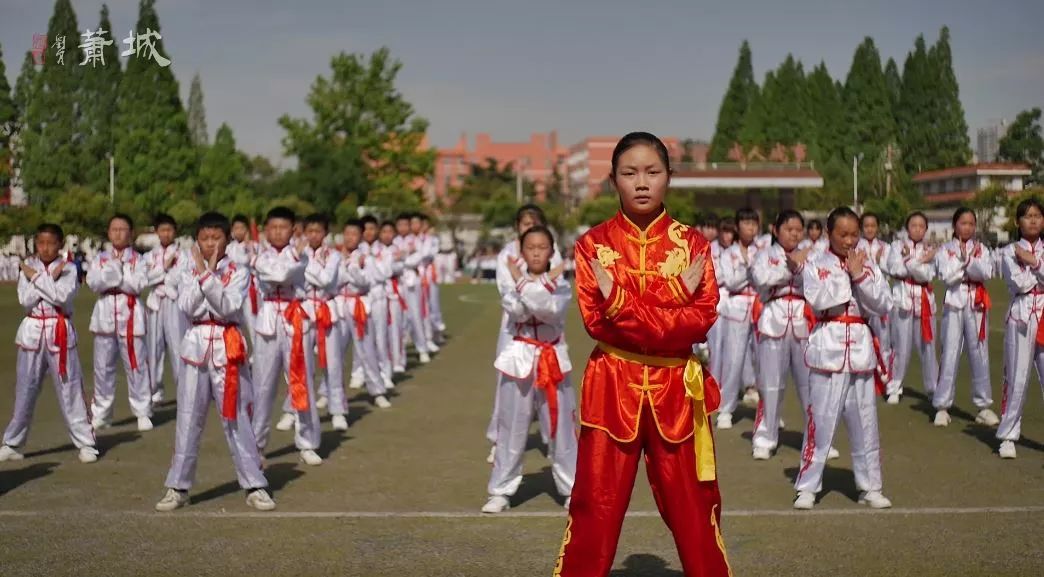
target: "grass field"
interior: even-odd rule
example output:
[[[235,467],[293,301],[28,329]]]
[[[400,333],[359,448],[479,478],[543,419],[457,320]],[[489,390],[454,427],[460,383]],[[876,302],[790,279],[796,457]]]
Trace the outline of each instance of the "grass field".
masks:
[[[96,464],[80,465],[67,438],[49,381],[44,387],[24,461],[0,463],[0,575],[148,575],[550,576],[566,517],[556,499],[547,462],[535,447],[527,456],[526,478],[510,512],[497,517],[481,516],[489,470],[484,432],[493,396],[492,355],[499,316],[496,292],[491,286],[458,285],[443,290],[443,304],[452,339],[430,365],[415,368],[397,387],[392,410],[380,411],[360,397],[352,400],[349,432],[336,434],[325,417],[321,468],[299,466],[290,434],[273,431],[268,473],[279,508],[274,514],[252,513],[238,489],[215,412],[210,414],[191,506],[170,514],[154,513],[173,449],[174,407],[168,403],[156,410],[155,430],[139,435],[130,416],[123,385],[118,388],[116,426],[97,435],[103,458]],[[792,393],[787,397],[781,450],[773,461],[755,462],[750,457],[751,411],[739,413],[737,427],[717,435],[720,479],[725,508],[723,530],[735,575],[843,575],[1043,575],[1044,566],[1044,406],[1033,379],[1017,461],[1000,461],[991,430],[973,424],[967,366],[962,365],[954,422],[945,430],[931,426],[932,409],[921,393],[916,359],[901,406],[880,405],[885,490],[896,508],[876,513],[855,504],[856,493],[843,429],[835,443],[843,457],[829,464],[821,503],[813,513],[790,510],[801,439],[799,409]],[[656,513],[647,482],[639,476],[612,577],[682,576],[672,540]],[[0,417],[5,427],[13,401],[15,333],[21,314],[12,287],[0,287],[0,367]],[[999,411],[1003,311],[1006,303],[1001,286],[995,285],[991,338],[995,409]],[[592,346],[574,310],[569,336],[577,376]],[[86,330],[92,296],[81,293],[75,318],[82,339],[79,353],[89,371],[90,339]]]

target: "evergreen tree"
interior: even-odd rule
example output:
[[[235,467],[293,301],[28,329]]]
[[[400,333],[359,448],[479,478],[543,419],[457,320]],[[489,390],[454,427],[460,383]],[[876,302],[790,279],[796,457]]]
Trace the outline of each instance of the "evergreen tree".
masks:
[[[747,112],[742,121],[742,126],[738,135],[738,140],[748,152],[756,145],[764,154],[768,140],[768,135],[772,118],[771,108],[775,105],[776,99],[777,84],[774,70],[766,73],[765,79],[760,90],[752,91]]]
[[[206,149],[200,165],[200,178],[204,204],[208,210],[230,211],[237,201],[248,193],[245,157],[237,150],[232,130],[223,122],[216,134],[214,144]]]
[[[6,76],[6,70],[3,58],[2,46],[0,49],[0,193],[6,193],[13,177],[13,155],[11,149],[12,142],[18,119],[18,112],[11,95],[11,89]]]
[[[806,138],[811,131],[809,93],[802,64],[789,55],[776,71],[774,77],[774,84],[770,97],[762,103],[768,119],[765,129],[765,147],[772,147],[779,142],[790,147]]]
[[[998,156],[1001,160],[1028,164],[1033,172],[1029,180],[1033,183],[1039,184],[1044,183],[1044,138],[1042,134],[1041,122],[1042,112],[1040,108],[1034,108],[1020,112],[999,142]]]
[[[32,92],[38,72],[31,52],[27,51],[20,73],[16,81],[13,94],[13,103],[16,109],[16,123],[12,130],[11,149],[13,156],[13,170],[11,183],[13,187],[22,187],[24,183],[24,176],[21,170],[23,163],[25,147],[23,127],[28,124],[27,113],[28,105],[32,98]]]
[[[843,149],[843,158],[846,162],[862,154],[864,166],[870,167],[878,164],[886,146],[895,141],[896,127],[892,113],[889,94],[878,51],[872,39],[868,37],[856,50],[846,81],[843,95],[844,119],[847,130],[846,140]],[[870,193],[883,194],[884,190],[870,171],[864,170],[860,172],[860,188]]]
[[[809,148],[809,159],[824,162],[828,159],[840,155],[844,135],[843,114],[840,94],[825,65],[822,61],[807,78],[811,126]]]
[[[28,103],[26,122],[21,135],[24,139],[24,154],[20,164],[25,188],[30,201],[35,204],[46,203],[71,186],[83,183],[83,139],[79,105],[82,92],[83,67],[78,65],[82,60],[79,45],[79,34],[76,16],[69,0],[56,0],[47,33],[48,48],[45,52],[43,66],[32,90],[34,96]]]
[[[209,137],[206,124],[204,103],[200,77],[198,71],[194,76],[191,85],[188,106],[188,121],[191,138],[193,144],[199,147],[206,147],[209,143]]]
[[[897,64],[893,58],[889,58],[884,69],[885,81],[888,89],[893,118],[895,118],[899,109],[899,104],[902,88],[902,79]]]
[[[923,37],[919,35],[915,42],[914,50],[908,54],[904,63],[899,103],[896,113],[900,146],[905,170],[912,175],[933,165],[931,159],[938,146],[932,118],[934,112],[931,94],[934,89],[929,69],[928,54]]]
[[[934,169],[966,165],[970,158],[970,140],[968,134],[968,128],[959,94],[959,87],[953,70],[949,28],[944,26],[936,43],[930,50],[928,56],[934,87],[933,109],[935,113],[934,126],[938,146],[926,169]]]
[[[117,106],[117,100],[122,74],[117,47],[120,41],[114,37],[107,6],[103,4],[100,16],[99,30],[95,32],[102,38],[113,43],[104,46],[101,53],[105,64],[86,65],[83,81],[83,131],[85,135],[84,164],[86,168],[86,181],[89,188],[99,193],[108,193],[109,170],[108,156],[115,153],[115,145],[113,130]]]
[[[190,199],[194,193],[197,155],[190,138],[186,114],[179,96],[178,85],[170,66],[163,66],[143,51],[140,55],[130,56],[120,86],[116,131],[116,164],[117,206],[150,214],[173,205],[180,200]],[[136,33],[142,34],[148,29],[161,32],[154,0],[140,0]],[[154,43],[157,55],[169,59],[161,38],[157,38]]]
[[[734,142],[741,140],[740,135],[752,104],[757,95],[757,85],[754,79],[751,52],[748,42],[744,41],[740,49],[739,58],[727,91],[724,96],[719,112],[715,133],[710,145],[708,160],[714,161],[725,161],[728,157],[728,153]]]

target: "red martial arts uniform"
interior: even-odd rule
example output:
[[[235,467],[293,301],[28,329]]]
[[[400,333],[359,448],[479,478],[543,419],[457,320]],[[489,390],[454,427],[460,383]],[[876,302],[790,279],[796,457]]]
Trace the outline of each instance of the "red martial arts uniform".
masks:
[[[587,331],[598,343],[585,369],[580,410],[581,430],[577,468],[567,527],[554,575],[605,577],[611,569],[642,451],[653,493],[662,517],[672,531],[686,577],[731,575],[720,530],[721,501],[716,479],[714,449],[708,417],[721,400],[717,385],[709,376],[705,382],[701,364],[692,354],[691,344],[705,341],[707,332],[714,323],[719,296],[709,246],[701,234],[663,213],[643,232],[621,213],[587,232],[575,245],[578,300]],[[699,254],[705,258],[703,279],[694,294],[690,294],[679,276]],[[604,299],[589,261],[596,258],[613,279],[613,289]]]

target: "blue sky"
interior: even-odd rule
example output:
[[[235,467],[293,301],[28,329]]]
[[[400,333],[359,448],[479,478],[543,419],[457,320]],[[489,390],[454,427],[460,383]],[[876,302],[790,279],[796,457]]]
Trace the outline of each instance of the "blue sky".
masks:
[[[369,52],[385,44],[404,63],[399,88],[431,124],[429,135],[435,145],[451,146],[461,133],[491,132],[495,140],[525,140],[530,132],[558,128],[561,142],[568,145],[588,135],[617,134],[640,128],[664,135],[709,139],[713,133],[717,111],[743,39],[750,40],[758,79],[792,52],[809,69],[822,59],[836,78],[846,74],[856,45],[866,36],[874,37],[883,58],[895,57],[900,65],[918,33],[933,43],[941,26],[950,26],[956,75],[971,130],[1033,106],[1044,106],[1044,47],[1038,28],[1044,17],[1044,2],[1036,0],[922,0],[918,1],[734,0],[728,2],[587,0],[444,0],[439,2],[298,0],[294,2],[263,0],[159,0],[157,4],[166,49],[185,99],[193,73],[201,73],[210,134],[224,121],[232,127],[240,149],[280,159],[282,131],[275,121],[282,114],[309,115],[304,99],[315,76],[328,72],[330,56],[339,51]],[[13,83],[34,33],[45,33],[54,2],[47,0],[0,0],[0,37],[9,80]],[[138,0],[108,1],[117,41],[136,24]],[[80,30],[97,26],[102,1],[74,0]]]

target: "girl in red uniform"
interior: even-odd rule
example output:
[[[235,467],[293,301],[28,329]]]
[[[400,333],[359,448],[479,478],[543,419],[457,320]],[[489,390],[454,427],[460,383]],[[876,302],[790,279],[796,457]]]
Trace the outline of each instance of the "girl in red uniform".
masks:
[[[666,146],[649,133],[630,133],[617,144],[612,156],[611,180],[620,195],[621,212],[587,232],[575,243],[578,299],[585,327],[597,343],[584,373],[580,414],[581,427],[576,477],[566,530],[554,575],[605,577],[611,568],[642,452],[657,506],[673,534],[686,577],[730,575],[720,525],[721,501],[716,479],[714,445],[708,417],[721,402],[718,388],[691,351],[691,344],[704,341],[717,316],[718,291],[708,243],[700,232],[670,218],[662,204],[671,176]]]

